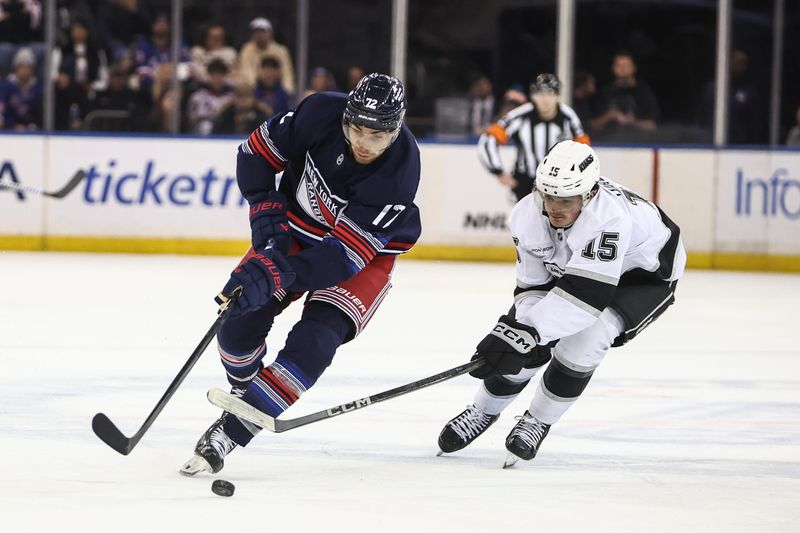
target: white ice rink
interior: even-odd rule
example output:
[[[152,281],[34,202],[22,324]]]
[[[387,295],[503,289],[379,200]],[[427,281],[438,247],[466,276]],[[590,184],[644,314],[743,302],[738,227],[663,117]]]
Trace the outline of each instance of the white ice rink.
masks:
[[[150,431],[128,457],[117,454],[91,433],[91,417],[103,411],[129,436],[136,431],[216,316],[213,298],[236,258],[217,258],[0,252],[0,493],[0,531],[7,532],[373,532],[379,531],[454,532],[800,532],[800,276],[690,271],[678,287],[677,304],[629,346],[612,350],[578,403],[553,427],[536,460],[502,471],[505,436],[534,393],[531,385],[484,436],[458,455],[436,458],[436,438],[443,424],[470,403],[477,383],[467,375],[363,410],[281,434],[261,434],[250,447],[232,452],[219,476],[236,484],[233,498],[222,498],[210,492],[211,476],[188,480],[176,472],[217,412],[204,398],[207,388],[226,385],[213,343]],[[341,349],[328,372],[285,416],[295,417],[407,383],[466,362],[479,339],[512,302],[514,266],[400,261],[392,290],[363,336]],[[299,312],[298,304],[276,322],[268,357],[274,355]]]

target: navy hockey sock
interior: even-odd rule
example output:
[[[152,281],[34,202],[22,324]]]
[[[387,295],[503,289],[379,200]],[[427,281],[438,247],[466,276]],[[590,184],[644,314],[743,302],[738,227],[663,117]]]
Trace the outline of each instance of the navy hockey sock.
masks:
[[[242,399],[270,416],[277,417],[298,399],[300,395],[313,385],[331,362],[336,351],[352,331],[352,322],[334,307],[319,303],[312,303],[307,306],[300,321],[294,326],[287,339],[285,346],[274,363],[261,370],[249,385]],[[254,426],[242,422],[235,417],[228,417],[225,423],[225,431],[237,444],[245,446],[257,432]]]
[[[262,342],[256,349],[242,355],[238,355],[225,350],[221,344],[218,347],[219,352],[222,364],[226,371],[228,381],[232,386],[245,387],[263,368],[263,364],[261,360],[264,356],[266,352],[266,344]]]
[[[277,361],[262,370],[249,384],[242,399],[270,416],[277,417],[293,404],[310,385],[308,380],[289,362],[282,363]],[[228,416],[225,421],[224,429],[230,438],[239,445],[244,446],[258,433],[256,427],[233,416]]]

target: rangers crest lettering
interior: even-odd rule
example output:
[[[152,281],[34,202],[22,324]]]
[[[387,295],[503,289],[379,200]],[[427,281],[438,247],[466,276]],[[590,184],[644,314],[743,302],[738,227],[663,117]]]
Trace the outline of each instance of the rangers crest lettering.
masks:
[[[333,228],[348,202],[331,193],[330,189],[311,158],[310,154],[306,154],[305,166],[296,194],[298,202],[304,211],[320,223]]]

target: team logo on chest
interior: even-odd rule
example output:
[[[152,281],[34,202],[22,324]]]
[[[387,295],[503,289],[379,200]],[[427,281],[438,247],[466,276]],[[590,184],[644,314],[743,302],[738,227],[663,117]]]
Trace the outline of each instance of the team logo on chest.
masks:
[[[320,223],[333,229],[339,216],[347,205],[347,201],[333,194],[324,179],[311,157],[310,154],[306,154],[305,168],[296,193],[297,200],[305,212]]]

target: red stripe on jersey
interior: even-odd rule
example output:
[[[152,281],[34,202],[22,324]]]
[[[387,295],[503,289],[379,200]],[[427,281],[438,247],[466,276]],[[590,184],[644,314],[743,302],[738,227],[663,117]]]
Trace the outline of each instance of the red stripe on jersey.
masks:
[[[396,249],[403,250],[409,250],[415,245],[413,244],[406,243],[400,242],[396,242],[392,241],[392,242],[387,243],[386,248]]]
[[[355,244],[345,235],[335,230],[332,233],[333,236],[337,238],[340,242],[346,246],[362,259],[361,260],[367,263],[375,256],[375,252],[370,253],[366,252],[356,244]]]
[[[346,244],[366,262],[367,262],[375,255],[376,251],[360,236],[351,229],[340,223],[333,229],[332,234]]]
[[[315,227],[303,221],[296,215],[288,211],[287,215],[291,222],[312,234],[322,237],[326,234],[326,230]]]
[[[256,129],[248,138],[248,145],[258,154],[266,158],[265,149],[265,145],[261,142],[262,140]]]
[[[276,170],[281,171],[285,169],[286,164],[279,159],[269,147],[261,135],[259,128],[252,133],[248,139],[249,144],[255,147],[257,152],[268,160],[268,161]]]

